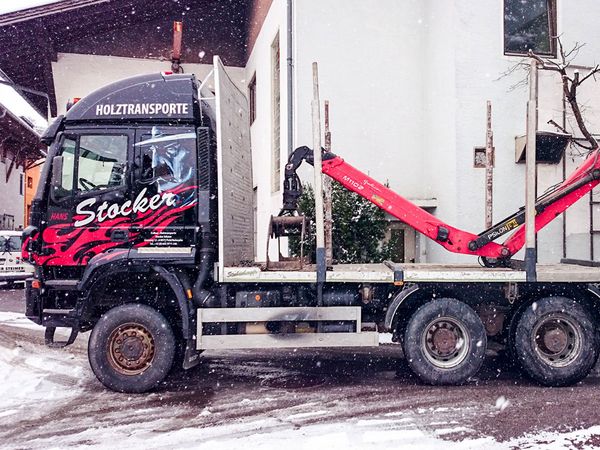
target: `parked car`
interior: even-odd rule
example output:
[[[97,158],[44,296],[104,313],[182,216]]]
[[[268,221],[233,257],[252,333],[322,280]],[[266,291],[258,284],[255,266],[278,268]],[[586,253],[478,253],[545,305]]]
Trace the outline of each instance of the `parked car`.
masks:
[[[22,231],[0,230],[0,282],[6,282],[10,287],[14,286],[15,282],[23,281],[32,276],[34,270],[33,266],[23,260],[21,256],[22,238]]]

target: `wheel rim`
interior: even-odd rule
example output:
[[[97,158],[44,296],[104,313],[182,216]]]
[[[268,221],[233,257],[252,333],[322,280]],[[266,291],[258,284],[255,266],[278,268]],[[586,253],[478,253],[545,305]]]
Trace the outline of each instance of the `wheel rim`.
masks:
[[[582,336],[580,326],[573,319],[566,315],[561,313],[553,313],[539,320],[534,328],[532,335],[532,341],[535,351],[545,363],[553,367],[563,367],[567,366],[580,356],[581,350],[581,346]]]
[[[438,368],[445,369],[451,369],[461,364],[467,357],[469,350],[469,334],[464,324],[456,318],[446,317],[439,317],[430,322],[425,329],[422,336],[422,346],[423,352],[428,361]]]
[[[153,362],[155,354],[155,348],[153,336],[144,326],[136,323],[127,323],[120,326],[111,333],[108,342],[108,359],[111,366],[119,373],[125,375],[135,375],[143,373]]]

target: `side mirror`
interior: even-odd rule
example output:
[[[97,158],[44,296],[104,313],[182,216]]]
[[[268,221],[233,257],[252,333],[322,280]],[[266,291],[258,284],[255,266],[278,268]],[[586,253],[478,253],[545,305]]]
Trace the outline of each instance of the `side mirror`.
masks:
[[[56,201],[65,195],[60,195],[65,191],[62,185],[63,165],[63,156],[55,156],[52,160],[52,167],[50,188],[50,194],[52,199]]]

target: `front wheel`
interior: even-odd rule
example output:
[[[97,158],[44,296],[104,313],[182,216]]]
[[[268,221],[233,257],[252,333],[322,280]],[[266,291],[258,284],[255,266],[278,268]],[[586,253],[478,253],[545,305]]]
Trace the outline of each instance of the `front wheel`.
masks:
[[[408,364],[414,373],[423,381],[430,384],[438,385],[461,384],[479,371],[484,360],[487,343],[485,327],[479,317],[474,310],[464,303],[452,298],[443,298],[428,302],[419,308],[409,320],[404,337],[404,351]]]
[[[167,375],[172,365],[175,352],[175,338],[168,322],[163,315],[151,307],[140,304],[126,304],[112,309],[102,316],[93,329],[88,346],[88,357],[92,370],[98,379],[107,387],[115,391],[131,393],[139,393],[147,391],[158,385]]]
[[[557,296],[543,298],[529,305],[523,312],[518,320],[514,336],[514,351],[521,366],[531,378],[546,386],[562,386],[576,383],[588,375],[595,363],[598,356],[594,326],[589,314],[583,305],[569,298]]]

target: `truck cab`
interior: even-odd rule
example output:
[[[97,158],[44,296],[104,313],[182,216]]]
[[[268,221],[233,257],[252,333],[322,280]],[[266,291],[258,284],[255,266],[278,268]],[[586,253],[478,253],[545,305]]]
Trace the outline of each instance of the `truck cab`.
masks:
[[[54,345],[53,333],[56,327],[71,327],[75,331],[91,326],[108,306],[120,301],[117,296],[130,288],[138,295],[147,297],[148,287],[166,282],[151,269],[158,266],[197,268],[201,255],[213,255],[216,250],[216,183],[214,169],[214,112],[209,104],[199,99],[199,84],[194,76],[163,73],[133,77],[102,88],[77,102],[51,125],[43,137],[50,149],[42,173],[42,180],[31,207],[31,225],[23,232],[25,257],[35,266],[35,277],[27,282],[27,316],[35,322],[47,326],[47,341]],[[95,289],[100,296],[89,299]],[[124,274],[138,274],[127,280]]]

